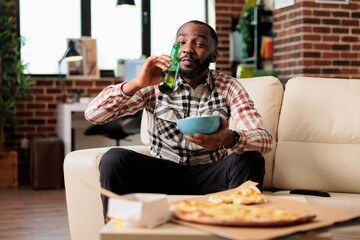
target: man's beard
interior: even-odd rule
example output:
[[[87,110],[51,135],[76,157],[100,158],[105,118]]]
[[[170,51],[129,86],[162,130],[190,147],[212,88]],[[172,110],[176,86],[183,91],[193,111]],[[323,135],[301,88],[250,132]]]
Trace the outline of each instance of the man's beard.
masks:
[[[196,66],[194,69],[190,70],[186,70],[179,68],[179,75],[182,79],[186,78],[187,79],[192,79],[198,76],[206,70],[208,69],[211,62],[212,56],[212,54],[209,54],[208,58],[201,64]],[[186,56],[189,57],[191,56]],[[179,61],[181,60],[180,58]],[[194,61],[196,61],[195,59]]]

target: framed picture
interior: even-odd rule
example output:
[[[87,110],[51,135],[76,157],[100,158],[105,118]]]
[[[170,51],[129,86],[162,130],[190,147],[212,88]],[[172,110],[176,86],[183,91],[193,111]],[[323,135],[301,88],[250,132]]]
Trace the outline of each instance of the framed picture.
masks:
[[[349,0],[317,0],[314,2],[319,3],[325,3],[330,4],[328,3],[333,4],[349,4]]]
[[[73,40],[76,48],[80,51],[82,56],[83,56],[83,60],[79,61],[68,62],[67,65],[68,69],[67,74],[67,78],[76,79],[80,79],[87,78],[85,79],[100,78],[99,70],[97,64],[97,56],[96,39],[89,37],[82,37],[77,39],[68,39],[68,41]]]
[[[279,9],[290,6],[294,5],[294,0],[275,0],[274,3],[274,7],[275,9]]]

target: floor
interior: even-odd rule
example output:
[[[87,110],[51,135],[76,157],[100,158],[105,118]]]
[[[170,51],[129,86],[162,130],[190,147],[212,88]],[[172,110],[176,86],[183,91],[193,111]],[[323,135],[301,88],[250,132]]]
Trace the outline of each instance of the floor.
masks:
[[[0,239],[13,240],[70,240],[70,236],[67,217],[65,194],[65,189],[55,190],[34,190],[29,186],[21,186],[17,188],[0,189]]]

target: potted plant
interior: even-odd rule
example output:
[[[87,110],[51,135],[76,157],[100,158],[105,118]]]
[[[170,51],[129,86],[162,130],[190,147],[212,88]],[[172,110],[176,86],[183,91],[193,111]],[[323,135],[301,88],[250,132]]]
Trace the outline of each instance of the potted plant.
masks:
[[[117,62],[117,69],[118,77],[121,78],[124,76],[124,65],[125,59],[118,59]]]
[[[17,152],[5,149],[5,139],[10,140],[9,137],[14,129],[17,122],[16,119],[16,101],[23,98],[29,94],[31,85],[34,83],[29,80],[29,76],[23,73],[25,67],[22,63],[20,57],[20,45],[22,42],[20,37],[16,36],[15,28],[16,24],[14,16],[12,12],[14,1],[10,1],[0,0],[0,114],[0,187],[12,187],[17,186]],[[11,168],[13,172],[10,172]]]
[[[243,50],[243,56],[246,57],[252,57],[254,49],[254,27],[252,23],[254,20],[254,7],[252,6],[248,6],[250,7],[247,7],[242,15],[239,20],[239,31],[241,34]]]

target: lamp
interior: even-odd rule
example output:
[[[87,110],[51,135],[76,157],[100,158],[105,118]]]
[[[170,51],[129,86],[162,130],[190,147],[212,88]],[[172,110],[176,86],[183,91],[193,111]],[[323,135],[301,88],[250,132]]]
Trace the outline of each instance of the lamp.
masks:
[[[131,6],[135,6],[135,4],[134,0],[117,0],[116,6],[120,7],[124,5]]]
[[[75,47],[75,44],[73,40],[70,40],[68,44],[68,47],[65,53],[61,59],[60,59],[58,64],[59,66],[59,71],[60,85],[63,96],[62,102],[65,102],[66,98],[65,87],[63,79],[61,76],[61,64],[64,59],[69,62],[78,61],[82,60],[83,58],[80,51]]]

